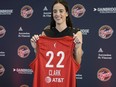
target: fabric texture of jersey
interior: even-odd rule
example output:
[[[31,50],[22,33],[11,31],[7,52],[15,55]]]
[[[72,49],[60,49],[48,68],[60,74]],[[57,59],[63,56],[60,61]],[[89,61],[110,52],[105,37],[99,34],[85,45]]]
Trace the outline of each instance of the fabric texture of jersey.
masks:
[[[80,67],[80,65],[74,60],[73,55],[73,51],[74,47],[73,38],[69,36],[62,37],[58,38],[53,38],[45,36],[40,36],[38,42],[37,40],[37,45],[38,47],[36,57],[29,66],[30,66],[33,71],[34,75],[33,82],[33,87],[76,87],[76,76],[75,76]]]

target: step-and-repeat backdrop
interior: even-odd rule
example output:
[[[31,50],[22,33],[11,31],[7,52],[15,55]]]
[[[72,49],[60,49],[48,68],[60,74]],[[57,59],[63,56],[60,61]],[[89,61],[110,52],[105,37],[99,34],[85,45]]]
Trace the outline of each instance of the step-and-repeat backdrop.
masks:
[[[44,28],[48,27],[49,23],[50,23],[51,11],[51,5],[53,4],[54,0],[0,0],[0,87],[32,87],[33,79],[33,71],[29,68],[29,64],[34,60],[35,56],[34,50],[31,46],[30,42],[30,38],[35,34],[40,34]],[[73,22],[73,26],[74,28],[78,28],[82,31],[83,37],[83,50],[84,52],[82,60],[81,67],[79,71],[76,75],[77,84],[77,87],[115,87],[116,85],[115,81],[116,79],[116,68],[115,70],[116,62],[116,58],[115,60],[116,54],[116,39],[115,35],[116,25],[116,1],[114,0],[93,0],[95,1],[87,0],[65,0],[68,2],[70,10],[71,18]]]

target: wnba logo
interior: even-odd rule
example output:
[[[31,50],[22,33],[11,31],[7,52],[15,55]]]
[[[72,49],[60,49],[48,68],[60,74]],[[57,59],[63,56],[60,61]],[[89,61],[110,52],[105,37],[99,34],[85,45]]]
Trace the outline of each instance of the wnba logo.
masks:
[[[107,81],[111,78],[112,74],[109,69],[106,68],[102,68],[98,70],[97,74],[97,78],[102,81]]]
[[[33,13],[33,8],[32,10],[31,6],[25,5],[26,6],[22,7],[21,12],[21,16],[24,18],[30,18],[31,17]]]
[[[18,49],[18,53],[17,51],[18,55],[22,58],[24,58],[28,57],[29,53],[30,55],[30,49],[25,45],[20,46]]]
[[[72,15],[77,18],[78,18],[82,17],[85,13],[86,10],[85,10],[84,6],[80,4],[77,4],[73,6],[72,9]]]
[[[111,37],[113,33],[113,29],[109,26],[107,25],[103,25],[105,26],[100,27],[99,32],[99,36],[104,39],[107,39]]]
[[[46,84],[47,83],[50,83],[51,81],[51,79],[48,75],[45,79]]]
[[[4,27],[0,25],[0,38],[1,38],[5,35],[6,31]]]
[[[0,75],[1,77],[4,73],[5,71],[5,67],[4,69],[3,65],[0,64]]]

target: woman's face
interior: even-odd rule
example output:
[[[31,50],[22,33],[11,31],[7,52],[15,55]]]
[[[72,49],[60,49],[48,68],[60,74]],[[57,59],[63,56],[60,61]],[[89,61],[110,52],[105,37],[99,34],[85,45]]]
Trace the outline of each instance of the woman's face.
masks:
[[[58,3],[54,5],[53,8],[53,17],[56,23],[57,24],[61,24],[66,23],[66,18],[68,15],[68,13],[67,13],[65,8],[62,4]]]

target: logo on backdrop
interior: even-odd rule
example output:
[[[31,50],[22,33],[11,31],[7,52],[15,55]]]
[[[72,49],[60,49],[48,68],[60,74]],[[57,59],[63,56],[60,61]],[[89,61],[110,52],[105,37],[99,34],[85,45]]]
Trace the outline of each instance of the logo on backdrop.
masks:
[[[51,13],[48,9],[46,5],[43,10],[43,17],[51,17]]]
[[[90,33],[90,29],[80,29],[83,35],[88,35]]]
[[[107,68],[102,68],[98,70],[97,74],[97,78],[101,81],[107,81],[111,78],[112,74],[110,70]]]
[[[0,15],[11,15],[13,13],[13,9],[4,9],[0,10]]]
[[[17,51],[18,56],[22,58],[24,58],[28,57],[30,53],[30,49],[25,45],[23,45],[19,47]]]
[[[76,79],[83,79],[83,75],[81,74],[76,74]]]
[[[93,8],[94,13],[95,12],[98,12],[102,14],[111,14],[112,12],[112,14],[115,13],[116,13],[116,7],[101,7],[103,8],[97,7],[99,8]]]
[[[0,56],[5,56],[5,52],[1,51],[0,52]]]
[[[24,84],[19,87],[30,87],[28,85]]]
[[[1,38],[5,35],[6,31],[4,27],[0,25],[0,38]]]
[[[26,5],[22,7],[21,10],[21,16],[24,18],[30,18],[33,14],[34,11],[33,10],[31,6],[27,5]]]
[[[32,69],[28,69],[20,68],[13,68],[13,72],[17,72],[19,74],[32,74],[33,73]]]
[[[83,5],[79,4],[77,4],[73,6],[71,12],[74,17],[78,18],[82,17],[85,13],[86,10]]]
[[[98,51],[98,59],[106,60],[107,58],[107,60],[110,59],[108,60],[112,59],[112,54],[110,53],[105,53],[103,49],[101,47]]]
[[[30,33],[28,32],[24,32],[21,26],[18,31],[20,31],[18,33],[18,37],[30,37]]]
[[[111,37],[113,33],[113,29],[108,25],[102,25],[104,26],[100,27],[99,32],[98,31],[99,36],[103,39],[107,39]]]
[[[1,77],[4,73],[5,71],[5,67],[4,69],[3,65],[0,64],[0,75]]]

